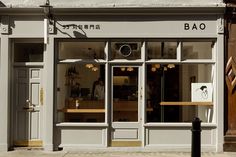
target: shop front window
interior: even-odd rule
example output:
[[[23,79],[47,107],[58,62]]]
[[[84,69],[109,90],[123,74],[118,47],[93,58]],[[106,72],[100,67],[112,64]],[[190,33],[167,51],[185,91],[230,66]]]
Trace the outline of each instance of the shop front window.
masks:
[[[99,62],[99,59],[102,60],[105,58],[104,54],[105,45],[105,41],[100,41],[92,40],[94,41],[80,40],[62,40],[57,43],[58,47],[58,63],[56,67],[57,77],[57,92],[56,96],[57,108],[57,118],[58,122],[69,122],[92,123],[105,123],[105,64]]]
[[[59,60],[72,59],[104,59],[105,55],[104,51],[105,43],[106,42],[96,41],[67,41],[63,42],[59,42],[59,54],[58,58]]]
[[[141,59],[141,44],[143,43],[136,41],[138,42],[132,41],[125,41],[127,42],[121,41],[113,41],[115,42],[111,42],[111,52],[112,50],[111,58],[112,60],[117,59],[121,59],[132,60]]]
[[[57,99],[59,114],[58,120],[61,122],[105,122],[105,87],[104,83],[105,79],[104,77],[105,72],[104,65],[98,64],[59,64],[57,67],[57,78],[58,76],[57,85]]]
[[[182,53],[182,60],[191,59],[211,59],[212,57],[212,51],[213,53],[212,49],[214,45],[214,42],[183,42]]]
[[[148,42],[147,45],[147,50],[148,54],[147,58],[150,59],[176,59],[177,57],[177,44],[178,46],[177,42],[156,42],[152,41],[154,42]]]
[[[153,108],[153,111],[147,111],[147,122],[191,122],[195,116],[199,117],[204,122],[210,122],[212,117],[212,107],[213,95],[212,82],[213,74],[212,70],[213,66],[212,64],[194,64],[151,64],[147,65],[147,73],[146,100],[148,108]]]

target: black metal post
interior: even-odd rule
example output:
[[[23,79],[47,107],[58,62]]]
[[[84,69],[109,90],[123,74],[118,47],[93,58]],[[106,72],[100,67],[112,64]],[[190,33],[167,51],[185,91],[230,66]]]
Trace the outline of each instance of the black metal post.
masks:
[[[192,140],[191,153],[191,157],[201,157],[201,120],[197,117],[195,117],[192,122]]]

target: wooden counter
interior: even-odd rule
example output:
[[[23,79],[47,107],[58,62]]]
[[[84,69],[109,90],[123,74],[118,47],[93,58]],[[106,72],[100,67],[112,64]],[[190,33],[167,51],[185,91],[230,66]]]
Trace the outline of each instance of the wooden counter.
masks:
[[[57,110],[65,113],[105,113],[105,109],[72,109],[64,108],[60,110]]]
[[[188,106],[213,106],[213,103],[211,102],[160,102],[160,105],[166,106],[167,105],[173,105]]]

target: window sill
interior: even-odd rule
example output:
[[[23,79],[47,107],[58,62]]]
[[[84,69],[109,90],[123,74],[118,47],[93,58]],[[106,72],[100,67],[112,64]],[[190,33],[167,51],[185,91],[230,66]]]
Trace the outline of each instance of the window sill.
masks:
[[[104,123],[79,123],[67,122],[63,122],[61,123],[57,123],[56,126],[61,127],[108,127],[108,124]]]
[[[145,126],[143,127],[167,127],[167,128],[172,127],[176,127],[185,128],[183,127],[191,128],[192,126],[192,124],[190,123],[147,123],[143,125]],[[203,128],[217,128],[217,124],[213,123],[202,123],[201,126]]]

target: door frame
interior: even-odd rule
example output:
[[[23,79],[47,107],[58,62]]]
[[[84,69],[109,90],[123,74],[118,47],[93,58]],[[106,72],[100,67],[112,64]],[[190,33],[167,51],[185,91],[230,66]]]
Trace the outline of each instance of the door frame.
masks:
[[[110,93],[110,106],[109,123],[109,142],[108,142],[110,147],[116,146],[121,147],[139,147],[143,146],[145,141],[144,142],[143,125],[145,117],[145,114],[143,114],[144,104],[145,101],[144,96],[144,82],[143,84],[144,78],[144,68],[143,64],[137,63],[135,64],[131,63],[118,63],[116,64],[111,64],[109,70],[110,70],[109,74],[110,73],[109,79],[110,79],[109,83],[111,95]],[[113,80],[114,68],[117,67],[131,67],[138,68],[138,115],[138,121],[136,122],[113,122]],[[129,124],[130,127],[124,127],[127,129],[137,128],[138,130],[138,138],[133,140],[125,140],[121,140],[121,143],[114,143],[114,141],[116,142],[113,137],[113,128],[114,126],[117,127],[124,125],[125,124]]]
[[[10,115],[11,119],[10,124],[10,145],[13,147],[15,147],[15,126],[16,126],[15,115],[16,111],[15,110],[15,105],[16,101],[14,101],[16,96],[15,93],[15,89],[16,89],[15,85],[16,75],[15,73],[16,69],[23,68],[28,68],[26,69],[35,68],[39,68],[41,71],[41,86],[43,89],[44,85],[43,75],[44,73],[44,64],[41,62],[35,62],[37,63],[30,62],[26,62],[18,63],[20,62],[15,62],[12,67],[11,74],[11,92],[10,96],[11,98],[10,102],[11,106]],[[42,119],[40,126],[41,136],[41,140],[28,142],[24,141],[19,143],[19,145],[30,147],[38,147],[38,146],[42,147],[43,145],[43,121]],[[44,105],[41,105],[41,117],[43,113],[43,107]],[[44,103],[44,97],[42,101]]]

